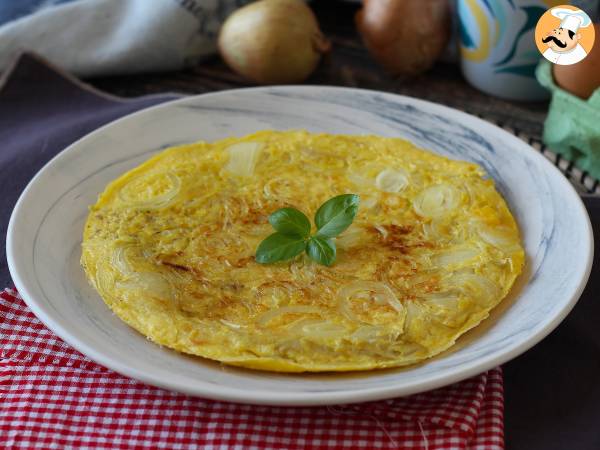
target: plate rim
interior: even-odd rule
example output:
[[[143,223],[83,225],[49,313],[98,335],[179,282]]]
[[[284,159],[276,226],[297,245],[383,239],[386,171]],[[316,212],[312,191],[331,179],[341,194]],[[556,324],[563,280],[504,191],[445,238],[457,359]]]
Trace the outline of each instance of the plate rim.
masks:
[[[581,296],[591,273],[594,251],[594,240],[591,222],[583,201],[571,184],[553,164],[529,145],[507,131],[476,116],[448,106],[422,99],[393,93],[366,89],[334,86],[304,85],[275,86],[239,88],[188,96],[154,105],[123,116],[106,124],[83,136],[63,149],[43,166],[30,181],[19,197],[12,211],[7,231],[6,254],[11,277],[20,295],[39,320],[61,339],[93,361],[122,375],[160,388],[215,400],[264,405],[295,406],[310,406],[365,402],[410,395],[442,387],[469,378],[513,359],[537,344],[558,326],[571,311]],[[308,93],[321,90],[344,92],[350,95],[354,92],[391,99],[395,103],[413,103],[426,108],[428,113],[437,112],[456,116],[457,120],[481,132],[489,129],[529,152],[550,173],[560,178],[564,188],[584,218],[588,251],[583,275],[564,308],[539,330],[528,338],[504,351],[480,358],[453,374],[435,377],[431,380],[415,382],[409,387],[382,386],[365,389],[303,393],[285,392],[275,394],[265,390],[248,390],[219,385],[217,391],[212,384],[188,386],[173,383],[125,364],[78,340],[77,336],[56,322],[44,306],[44,301],[35,298],[20,275],[18,269],[19,252],[16,246],[18,231],[15,225],[22,214],[33,187],[47,170],[75,149],[117,123],[150,113],[156,109],[168,107],[202,98],[234,94],[238,92],[269,92],[282,90]]]

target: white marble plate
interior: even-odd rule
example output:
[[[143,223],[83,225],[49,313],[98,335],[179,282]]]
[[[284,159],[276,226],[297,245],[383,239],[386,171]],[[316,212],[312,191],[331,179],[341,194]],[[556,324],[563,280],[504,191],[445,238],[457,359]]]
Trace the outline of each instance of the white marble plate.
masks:
[[[92,359],[120,373],[160,387],[209,398],[261,404],[308,405],[355,402],[401,396],[439,387],[474,375],[517,356],[541,340],[558,325],[575,304],[589,276],[593,251],[591,226],[582,202],[562,174],[537,152],[512,135],[484,121],[452,109],[411,98],[363,90],[326,87],[271,87],[235,90],[187,98],[141,111],[101,128],[67,148],[43,168],[24,191],[12,215],[8,232],[7,251],[11,274],[25,301],[40,319],[59,336]],[[482,325],[461,338],[453,350],[412,368],[343,375],[287,375],[230,368],[204,359],[186,356],[152,344],[113,315],[86,281],[79,264],[81,233],[88,209],[108,182],[162,149],[177,144],[242,135],[266,128],[283,129],[302,128],[315,132],[370,134],[400,136],[441,154],[480,163],[494,179],[519,222],[527,254],[526,270],[509,296]]]

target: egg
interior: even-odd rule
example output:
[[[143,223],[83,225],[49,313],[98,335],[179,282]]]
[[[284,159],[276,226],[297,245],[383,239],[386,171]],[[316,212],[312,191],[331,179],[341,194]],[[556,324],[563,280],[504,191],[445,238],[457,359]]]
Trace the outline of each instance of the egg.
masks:
[[[592,94],[600,85],[600,44],[596,43],[586,57],[581,61],[575,64],[569,65],[553,65],[553,72],[556,83],[565,90],[583,99],[589,98]],[[600,39],[600,24],[594,24],[595,35]]]
[[[264,131],[242,137],[190,144],[165,150],[110,183],[90,210],[84,231],[81,262],[90,282],[118,317],[155,343],[175,350],[247,368],[286,372],[350,371],[409,365],[422,361],[452,346],[460,335],[479,324],[507,294],[525,263],[517,224],[492,181],[477,164],[449,159],[418,148],[406,140],[374,136],[315,134],[304,131]],[[362,201],[353,224],[336,239],[337,261],[329,267],[314,262],[305,255],[272,264],[258,264],[255,259],[256,247],[273,231],[267,216],[281,207],[292,206],[312,217],[322,202],[342,193],[357,193]]]

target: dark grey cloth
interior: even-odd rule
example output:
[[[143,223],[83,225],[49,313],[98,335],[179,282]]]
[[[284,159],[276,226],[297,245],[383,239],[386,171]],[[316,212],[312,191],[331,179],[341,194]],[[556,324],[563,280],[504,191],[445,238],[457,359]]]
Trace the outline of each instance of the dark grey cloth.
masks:
[[[595,270],[584,295],[568,318],[552,334],[536,347],[505,366],[506,414],[506,438],[508,450],[600,450],[600,303],[597,299],[600,278]],[[0,92],[0,177],[3,187],[0,203],[0,225],[4,236],[10,213],[18,196],[32,176],[53,156],[78,138],[103,124],[133,111],[176,97],[172,95],[142,98],[126,101],[95,92],[88,87],[48,66],[34,57],[24,55],[6,80]],[[600,199],[588,199],[588,206],[594,225],[595,234],[600,228]],[[0,273],[2,286],[11,285],[3,252]]]
[[[600,242],[596,240],[594,264],[587,287],[574,309],[561,325],[537,346],[504,366],[505,382],[505,423],[507,450],[600,450],[600,268]],[[589,197],[584,200],[592,221],[595,237],[600,236],[600,198]]]
[[[14,66],[4,77],[3,84],[0,88],[0,182],[2,186],[0,198],[0,235],[5,237],[11,212],[20,194],[34,175],[54,156],[70,144],[102,125],[130,113],[178,97],[174,94],[142,97],[130,100],[110,96],[97,91],[53,67],[39,58],[25,53],[16,61]],[[1,239],[0,287],[11,285],[5,254],[5,239]]]

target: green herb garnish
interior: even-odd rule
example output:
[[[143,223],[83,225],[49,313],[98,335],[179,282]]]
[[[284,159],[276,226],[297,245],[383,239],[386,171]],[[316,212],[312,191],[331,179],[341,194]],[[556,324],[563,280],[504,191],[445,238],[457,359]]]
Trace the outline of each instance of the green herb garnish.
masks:
[[[357,213],[359,205],[359,196],[354,194],[344,194],[332,198],[321,205],[317,211],[314,218],[317,229],[316,233],[311,236],[311,225],[307,216],[297,209],[288,207],[277,210],[269,216],[269,221],[276,231],[261,242],[257,248],[256,261],[263,264],[290,259],[305,251],[310,258],[323,265],[330,266],[335,261],[336,253],[335,238],[349,227]]]

